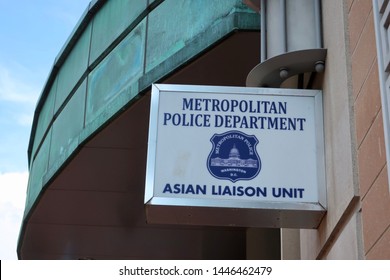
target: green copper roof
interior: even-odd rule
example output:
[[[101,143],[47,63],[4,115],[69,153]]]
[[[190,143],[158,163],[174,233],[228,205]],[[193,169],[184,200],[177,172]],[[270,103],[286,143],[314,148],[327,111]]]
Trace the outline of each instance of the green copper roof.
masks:
[[[81,19],[56,59],[37,106],[35,114],[28,152],[30,168],[30,174],[25,214],[25,219],[43,189],[52,178],[80,147],[90,137],[122,110],[128,106],[153,83],[158,81],[176,69],[182,66],[231,33],[237,30],[259,30],[259,15],[254,13],[239,0],[212,1],[208,0],[181,1],[173,0],[140,0],[134,1],[112,0],[100,0],[91,2]]]

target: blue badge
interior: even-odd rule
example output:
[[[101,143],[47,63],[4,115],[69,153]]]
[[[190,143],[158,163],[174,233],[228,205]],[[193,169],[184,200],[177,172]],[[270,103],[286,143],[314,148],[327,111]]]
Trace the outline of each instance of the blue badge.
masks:
[[[259,173],[261,169],[261,160],[257,152],[256,146],[259,142],[255,135],[248,135],[239,131],[229,131],[222,134],[214,134],[210,140],[212,143],[212,149],[207,160],[207,167],[211,175],[219,179],[226,179],[236,183],[239,180],[250,180],[256,177]]]

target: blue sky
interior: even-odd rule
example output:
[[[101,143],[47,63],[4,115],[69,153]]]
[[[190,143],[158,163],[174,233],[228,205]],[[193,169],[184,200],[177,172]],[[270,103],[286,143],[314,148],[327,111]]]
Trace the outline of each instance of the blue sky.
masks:
[[[91,0],[0,0],[0,260],[16,259],[16,246],[21,220],[23,214],[28,176],[27,149],[35,105],[48,76],[55,58]]]

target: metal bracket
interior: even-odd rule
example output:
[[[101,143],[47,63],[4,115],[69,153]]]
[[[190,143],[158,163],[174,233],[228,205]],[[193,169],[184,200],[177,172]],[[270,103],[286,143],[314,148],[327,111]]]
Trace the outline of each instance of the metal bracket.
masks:
[[[269,87],[278,88],[283,82],[283,81],[292,76],[308,72],[323,72],[324,70],[327,49],[318,48],[320,49],[309,49],[290,52],[273,57],[259,64],[252,69],[248,75],[246,81],[246,87]]]

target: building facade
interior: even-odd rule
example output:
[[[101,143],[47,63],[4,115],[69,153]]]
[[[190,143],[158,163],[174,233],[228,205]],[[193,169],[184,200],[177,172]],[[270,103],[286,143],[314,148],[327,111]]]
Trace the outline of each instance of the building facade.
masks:
[[[260,62],[260,1],[229,0],[225,1],[128,0],[96,0],[91,2],[55,61],[36,108],[28,153],[30,172],[25,213],[18,244],[19,259],[314,259],[390,259],[390,193],[387,161],[390,148],[387,133],[390,128],[387,99],[387,36],[389,1],[377,0],[321,0],[322,48],[327,50],[324,70],[309,81],[303,81],[304,88],[323,90],[324,129],[327,212],[317,229],[285,229],[224,226],[147,224],[143,197],[145,185],[151,83],[233,86],[245,87],[247,74]],[[281,87],[297,87],[287,80]],[[303,3],[314,0],[292,0]]]

